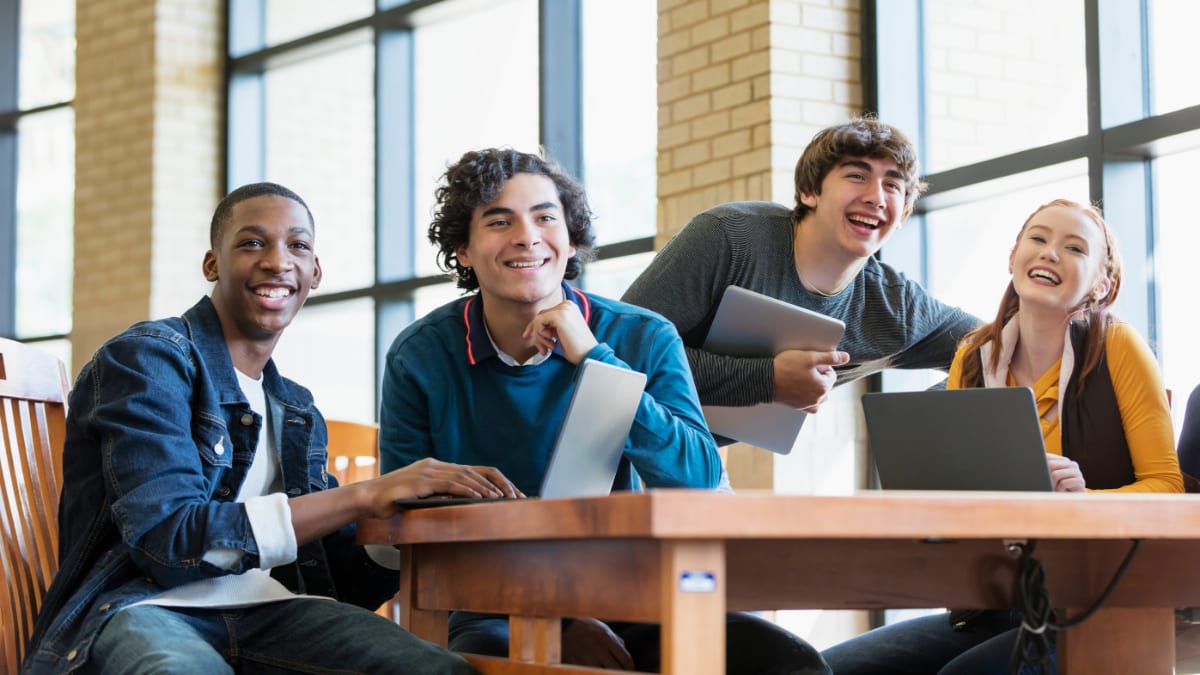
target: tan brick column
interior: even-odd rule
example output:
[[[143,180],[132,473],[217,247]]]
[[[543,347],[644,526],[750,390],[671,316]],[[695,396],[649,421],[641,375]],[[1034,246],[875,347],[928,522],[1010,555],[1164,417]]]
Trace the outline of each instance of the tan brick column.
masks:
[[[81,367],[104,340],[138,320],[178,314],[208,289],[200,274],[200,259],[207,246],[207,224],[221,188],[224,8],[221,0],[78,0],[76,9],[77,75],[75,106],[76,124],[75,266],[72,344],[75,367]]]
[[[697,213],[721,202],[737,200],[771,200],[791,206],[794,202],[792,174],[796,160],[815,132],[861,111],[860,18],[858,0],[659,0],[658,49],[658,246],[662,245]],[[729,448],[728,464],[732,481],[737,488],[775,488],[775,456],[741,444]],[[841,411],[819,422],[821,415],[810,419],[801,437],[823,436],[822,423],[843,440],[847,431]],[[855,435],[850,424],[849,441]]]

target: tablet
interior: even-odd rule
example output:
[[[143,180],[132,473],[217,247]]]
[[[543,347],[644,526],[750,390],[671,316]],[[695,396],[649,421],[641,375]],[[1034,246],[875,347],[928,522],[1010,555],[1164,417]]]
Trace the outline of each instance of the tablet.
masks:
[[[842,321],[736,286],[729,286],[725,291],[703,347],[707,351],[728,356],[751,357],[771,356],[786,350],[834,351],[845,329]],[[784,404],[766,403],[753,406],[703,406],[703,412],[711,432],[716,435],[743,442],[780,454],[789,454],[808,414]]]

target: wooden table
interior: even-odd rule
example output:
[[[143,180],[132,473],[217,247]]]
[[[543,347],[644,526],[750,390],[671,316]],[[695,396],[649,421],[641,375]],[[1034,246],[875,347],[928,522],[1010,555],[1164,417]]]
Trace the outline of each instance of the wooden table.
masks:
[[[404,560],[401,589],[402,621],[417,634],[445,645],[447,610],[458,609],[511,614],[510,660],[469,657],[486,673],[592,673],[601,671],[559,665],[559,616],[580,616],[663,623],[663,673],[721,673],[724,662],[724,613],[728,610],[833,608],[1012,607],[1015,565],[1005,541],[1036,539],[1035,557],[1043,561],[1051,604],[1076,615],[1098,597],[1136,538],[1146,539],[1105,606],[1081,625],[1058,635],[1059,673],[1171,673],[1173,665],[1173,607],[1200,605],[1200,498],[1182,495],[1120,495],[912,492],[868,492],[842,497],[786,496],[753,492],[731,495],[685,490],[659,490],[600,498],[516,501],[409,511],[388,520],[360,521],[359,541],[400,545]]]

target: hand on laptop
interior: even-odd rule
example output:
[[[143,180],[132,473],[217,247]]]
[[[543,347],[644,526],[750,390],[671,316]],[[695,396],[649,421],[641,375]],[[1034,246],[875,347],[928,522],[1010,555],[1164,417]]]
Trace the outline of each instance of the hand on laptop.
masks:
[[[525,329],[523,337],[527,339],[532,336],[539,353],[545,353],[553,349],[556,343],[561,345],[563,354],[571,363],[578,365],[597,343],[596,339],[584,319],[577,305],[573,301],[565,300],[557,305],[538,313]]]
[[[395,500],[441,494],[465,497],[497,497],[520,498],[526,496],[495,467],[471,466],[450,463],[431,458],[425,458],[375,479],[353,485],[369,485],[373,496],[374,517],[389,517],[397,511]]]
[[[594,618],[575,618],[568,622],[562,634],[562,658],[564,663],[600,668],[627,670],[633,670],[635,665],[621,638],[614,633],[608,625]]]
[[[776,402],[783,403],[810,413],[815,413],[828,396],[836,381],[836,373],[832,366],[844,364],[850,359],[848,353],[840,351],[827,352],[799,350],[784,350],[774,357],[774,398]]]
[[[1078,463],[1064,456],[1047,453],[1047,461],[1055,491],[1070,492],[1085,492],[1085,481],[1080,469]]]

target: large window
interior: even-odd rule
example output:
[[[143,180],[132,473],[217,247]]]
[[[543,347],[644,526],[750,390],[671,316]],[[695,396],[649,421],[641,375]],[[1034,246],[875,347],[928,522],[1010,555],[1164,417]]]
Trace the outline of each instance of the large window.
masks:
[[[1200,155],[1200,105],[1189,66],[1199,52],[1186,30],[1200,15],[1192,4],[1159,0],[1121,2],[1103,0],[994,2],[953,0],[902,0],[869,4],[866,38],[877,46],[874,60],[864,60],[868,107],[911,134],[922,152],[930,188],[904,232],[886,246],[882,256],[924,282],[935,294],[991,320],[1007,278],[1006,255],[1022,222],[1036,207],[1054,197],[1099,203],[1116,230],[1124,262],[1124,279],[1117,313],[1140,331],[1160,357],[1167,386],[1175,392],[1175,411],[1182,412],[1181,400],[1200,380],[1200,355],[1194,348],[1193,302],[1185,290],[1197,241],[1187,220],[1190,166]]]
[[[74,0],[40,0],[4,3],[0,10],[0,145],[0,335],[14,337],[51,351],[70,364],[70,348],[66,338],[72,323],[74,148],[74,118],[71,102],[74,96]]]
[[[601,259],[588,266],[579,284],[602,294],[618,297],[649,260],[656,223],[656,6],[644,0],[459,0],[322,2],[318,0],[230,0],[228,188],[258,180],[273,180],[292,187],[307,200],[317,221],[317,248],[326,278],[278,346],[280,367],[311,387],[327,417],[372,421],[383,351],[408,323],[461,294],[438,270],[434,250],[426,238],[435,185],[447,166],[469,150],[498,145],[535,152],[540,146],[586,185],[595,212]]]

